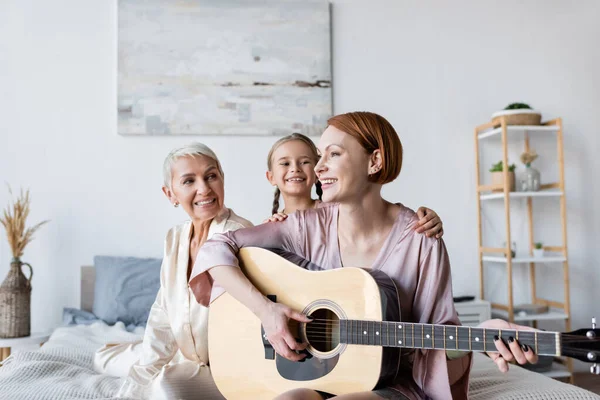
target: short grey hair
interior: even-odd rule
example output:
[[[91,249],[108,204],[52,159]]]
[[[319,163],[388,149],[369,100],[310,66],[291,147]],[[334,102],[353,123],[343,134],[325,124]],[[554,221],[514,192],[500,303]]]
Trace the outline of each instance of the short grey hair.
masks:
[[[219,160],[214,151],[204,144],[199,142],[194,142],[182,147],[174,149],[168,154],[164,161],[163,168],[163,178],[165,187],[171,189],[172,173],[172,168],[177,159],[186,156],[191,156],[202,155],[210,158],[214,160],[221,175],[221,176],[225,177]]]

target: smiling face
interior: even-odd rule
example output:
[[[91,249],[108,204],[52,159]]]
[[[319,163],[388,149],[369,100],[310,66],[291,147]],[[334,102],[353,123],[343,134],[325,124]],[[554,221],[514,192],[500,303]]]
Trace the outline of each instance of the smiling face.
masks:
[[[276,185],[284,195],[295,196],[310,196],[312,188],[316,181],[316,177],[314,169],[315,165],[315,157],[310,147],[305,143],[299,140],[290,140],[279,145],[273,152],[271,158],[270,169],[267,173],[267,178],[272,185]]]
[[[373,156],[366,151],[355,138],[335,127],[330,125],[321,136],[318,147],[321,157],[315,169],[318,178],[321,183],[323,191],[322,199],[326,202],[337,202],[341,203],[353,201],[370,189],[373,183],[369,181],[369,175],[373,170]]]
[[[215,160],[202,154],[192,156],[183,156],[176,159],[171,168],[171,188],[163,187],[163,191],[167,196],[172,204],[180,204],[192,220],[205,221],[213,219],[221,210],[224,204],[224,180]]]

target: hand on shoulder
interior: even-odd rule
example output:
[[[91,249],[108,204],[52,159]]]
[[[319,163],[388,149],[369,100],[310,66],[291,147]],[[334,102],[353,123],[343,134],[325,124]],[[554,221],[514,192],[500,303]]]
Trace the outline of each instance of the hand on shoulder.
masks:
[[[263,221],[263,223],[272,222],[280,222],[285,220],[288,216],[287,214],[280,212],[281,213],[276,213],[267,219]]]
[[[416,213],[419,220],[416,225],[416,233],[424,233],[428,237],[434,237],[438,239],[442,237],[444,233],[443,226],[441,219],[435,211],[428,208],[422,206],[418,209]]]

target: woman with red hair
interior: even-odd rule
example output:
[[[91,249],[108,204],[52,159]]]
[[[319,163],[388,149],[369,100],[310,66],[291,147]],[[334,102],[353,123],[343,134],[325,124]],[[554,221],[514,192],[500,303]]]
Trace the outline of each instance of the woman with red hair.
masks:
[[[377,269],[386,273],[397,285],[402,318],[407,322],[460,325],[453,303],[450,265],[444,241],[414,232],[418,219],[415,212],[399,203],[388,202],[381,195],[382,186],[396,179],[401,170],[403,151],[398,135],[389,122],[377,114],[365,112],[353,112],[332,117],[318,144],[320,159],[314,169],[323,188],[323,201],[330,204],[322,208],[296,211],[283,221],[213,236],[200,250],[191,275],[190,286],[198,302],[207,305],[224,290],[244,304],[260,318],[268,339],[277,353],[286,358],[298,361],[305,356],[295,352],[304,349],[306,344],[297,344],[288,327],[289,318],[310,323],[308,318],[284,305],[271,302],[250,283],[238,267],[237,251],[243,247],[254,246],[291,252],[325,269],[352,267]],[[369,392],[340,395],[339,399],[466,399],[468,395],[468,379],[472,354],[429,350],[415,350],[402,361],[408,373],[400,374],[392,385]],[[506,369],[506,362],[515,359],[520,363],[536,362],[536,355],[527,348],[521,349],[515,339],[507,347],[499,340],[495,343],[503,357],[493,354],[500,370]],[[281,395],[280,399],[321,399],[330,395],[307,389],[298,389]],[[513,326],[503,321],[491,320],[485,326],[505,329]]]

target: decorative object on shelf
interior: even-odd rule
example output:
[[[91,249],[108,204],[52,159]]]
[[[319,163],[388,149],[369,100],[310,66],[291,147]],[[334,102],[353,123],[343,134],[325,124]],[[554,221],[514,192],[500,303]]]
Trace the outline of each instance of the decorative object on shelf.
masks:
[[[538,157],[537,153],[534,151],[526,151],[521,154],[521,162],[526,165],[525,171],[521,175],[519,181],[519,191],[523,192],[540,191],[541,181],[540,173],[536,168],[531,167],[531,163]]]
[[[536,258],[541,258],[544,256],[544,252],[543,243],[539,242],[534,244],[533,255]]]
[[[516,315],[522,316],[537,315],[549,312],[549,308],[547,305],[535,304],[521,304],[514,306],[514,311]]]
[[[497,112],[492,115],[492,122],[499,124],[503,117],[507,125],[541,125],[541,112],[532,109],[528,104],[522,103],[510,103],[504,110]]]
[[[498,163],[492,165],[491,169],[489,170],[492,174],[492,185],[504,185],[503,166],[503,162],[499,161]],[[514,171],[516,167],[514,163],[508,167],[509,174],[508,172],[509,182],[509,191],[515,191],[515,173]],[[503,192],[503,189],[495,189],[491,192]]]
[[[26,221],[30,211],[30,203],[29,190],[24,194],[22,190],[19,197],[5,209],[0,221],[6,230],[8,240],[13,256],[9,272],[5,279],[0,286],[0,338],[16,338],[30,335],[30,311],[32,267],[27,263],[21,261],[25,247],[33,240],[34,233],[44,224],[49,221],[44,221],[26,229]],[[22,270],[24,264],[29,270],[29,277],[26,277]],[[12,195],[10,187],[8,192]]]
[[[516,242],[512,242],[511,245],[511,258],[515,258],[516,256]],[[503,248],[506,248],[506,242],[503,242]]]

